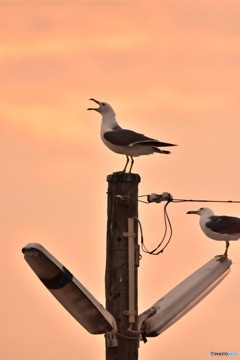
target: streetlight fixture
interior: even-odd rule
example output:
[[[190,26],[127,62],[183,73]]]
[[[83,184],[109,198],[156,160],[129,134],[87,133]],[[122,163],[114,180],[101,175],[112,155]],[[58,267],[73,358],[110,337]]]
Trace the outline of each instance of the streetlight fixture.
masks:
[[[69,271],[41,245],[36,243],[30,243],[23,248],[22,250],[25,260],[45,286],[51,293],[64,307],[86,330],[92,334],[103,334],[109,332],[117,332],[117,327],[115,319]]]

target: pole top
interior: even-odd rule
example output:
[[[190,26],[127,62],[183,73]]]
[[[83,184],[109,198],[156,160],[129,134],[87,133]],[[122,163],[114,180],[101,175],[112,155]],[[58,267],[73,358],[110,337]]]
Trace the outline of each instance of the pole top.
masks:
[[[107,181],[110,182],[140,182],[141,180],[139,174],[129,173],[119,172],[115,172],[107,176]]]

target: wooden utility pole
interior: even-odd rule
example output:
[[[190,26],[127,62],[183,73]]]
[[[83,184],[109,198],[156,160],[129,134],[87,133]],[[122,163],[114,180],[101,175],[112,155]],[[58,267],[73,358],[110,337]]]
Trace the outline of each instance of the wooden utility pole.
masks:
[[[137,221],[133,218],[138,216],[138,185],[140,178],[139,174],[125,173],[114,173],[107,176],[108,186],[108,211],[107,234],[107,252],[105,282],[106,302],[106,309],[113,315],[116,320],[118,328],[118,333],[116,339],[111,342],[108,341],[108,333],[106,336],[106,360],[138,360],[138,354],[139,340],[135,332],[137,323],[138,307],[137,290],[139,258],[139,251],[137,231]]]

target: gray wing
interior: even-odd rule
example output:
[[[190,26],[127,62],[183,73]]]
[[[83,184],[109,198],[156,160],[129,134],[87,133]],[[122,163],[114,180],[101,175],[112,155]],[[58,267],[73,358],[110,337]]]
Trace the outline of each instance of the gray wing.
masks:
[[[226,216],[211,216],[209,221],[205,224],[207,228],[211,229],[212,231],[217,232],[221,234],[227,234],[225,233],[231,234],[240,233],[240,218],[236,217]]]
[[[108,141],[115,145],[126,146],[135,146],[133,145],[139,144],[149,146],[163,147],[172,146],[176,146],[173,144],[163,142],[159,142],[158,140],[147,137],[144,135],[130,130],[122,129],[121,130],[111,131],[104,133],[104,138]]]

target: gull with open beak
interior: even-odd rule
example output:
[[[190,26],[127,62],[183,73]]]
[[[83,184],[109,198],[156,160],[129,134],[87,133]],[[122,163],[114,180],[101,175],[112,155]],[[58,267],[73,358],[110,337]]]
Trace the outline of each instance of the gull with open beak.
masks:
[[[129,173],[131,172],[134,162],[133,157],[144,155],[148,155],[153,153],[170,154],[170,152],[166,150],[159,149],[159,147],[164,147],[175,146],[174,144],[162,142],[139,133],[135,132],[131,130],[121,128],[118,123],[116,119],[116,115],[112,107],[108,103],[99,101],[91,98],[91,100],[98,104],[100,106],[97,108],[88,108],[88,110],[94,110],[98,112],[102,115],[101,132],[101,138],[105,145],[111,150],[119,154],[126,155],[127,159],[123,172],[126,172],[127,166],[129,162],[129,157],[131,160],[131,165],[130,163]]]

